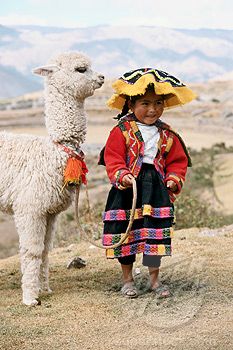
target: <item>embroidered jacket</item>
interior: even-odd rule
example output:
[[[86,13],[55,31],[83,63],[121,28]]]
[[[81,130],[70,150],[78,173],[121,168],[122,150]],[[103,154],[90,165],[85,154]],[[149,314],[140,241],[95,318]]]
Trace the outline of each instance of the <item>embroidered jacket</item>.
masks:
[[[104,150],[104,161],[106,165],[106,170],[112,184],[120,189],[124,189],[121,182],[123,177],[127,174],[132,174],[136,179],[140,171],[142,165],[145,145],[141,133],[138,128],[134,114],[130,114],[120,119],[118,124],[111,131]],[[173,180],[177,186],[176,192],[169,191],[171,201],[175,200],[176,196],[181,190],[185,177],[188,166],[191,166],[191,160],[184,143],[180,136],[166,124],[160,120],[157,120],[155,124],[159,130],[160,136],[158,144],[158,151],[154,159],[154,165],[156,169],[165,183],[170,180]],[[99,162],[99,164],[104,164],[103,162]]]

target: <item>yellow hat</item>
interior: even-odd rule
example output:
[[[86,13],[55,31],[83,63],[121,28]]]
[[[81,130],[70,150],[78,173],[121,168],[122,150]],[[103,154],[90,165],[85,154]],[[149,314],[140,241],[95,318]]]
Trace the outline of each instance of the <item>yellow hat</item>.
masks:
[[[148,85],[153,84],[155,93],[159,95],[166,95],[164,103],[164,108],[170,108],[175,107],[189,102],[196,98],[196,96],[193,91],[184,85],[181,81],[167,73],[166,72],[151,68],[140,68],[142,69],[132,70],[126,73],[112,84],[112,86],[115,90],[115,92],[112,96],[107,102],[107,104],[110,108],[114,108],[122,110],[125,103],[127,97],[145,94]]]

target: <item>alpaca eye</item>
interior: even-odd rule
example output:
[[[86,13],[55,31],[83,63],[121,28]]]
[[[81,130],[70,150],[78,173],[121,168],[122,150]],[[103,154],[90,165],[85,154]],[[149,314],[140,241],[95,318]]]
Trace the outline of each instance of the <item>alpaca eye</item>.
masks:
[[[86,72],[86,68],[84,67],[76,67],[75,70],[77,72],[82,73]]]

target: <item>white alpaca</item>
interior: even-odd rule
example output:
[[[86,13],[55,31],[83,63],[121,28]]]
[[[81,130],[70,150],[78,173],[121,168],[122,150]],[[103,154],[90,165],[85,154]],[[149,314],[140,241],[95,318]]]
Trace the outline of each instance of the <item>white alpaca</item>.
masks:
[[[63,174],[68,158],[68,154],[54,142],[77,148],[84,142],[86,133],[86,118],[84,110],[84,100],[103,84],[104,77],[92,71],[90,67],[90,60],[82,54],[73,52],[62,54],[50,61],[49,65],[35,69],[33,73],[45,76],[45,120],[49,137],[39,137],[28,135],[16,135],[4,132],[0,134],[0,162],[1,166],[0,177],[0,210],[13,214],[19,237],[22,278],[23,303],[27,305],[37,305],[39,290],[44,290],[50,292],[48,277],[48,252],[51,247],[53,228],[57,214],[68,208],[72,201],[75,187],[67,186],[61,191],[64,182]]]

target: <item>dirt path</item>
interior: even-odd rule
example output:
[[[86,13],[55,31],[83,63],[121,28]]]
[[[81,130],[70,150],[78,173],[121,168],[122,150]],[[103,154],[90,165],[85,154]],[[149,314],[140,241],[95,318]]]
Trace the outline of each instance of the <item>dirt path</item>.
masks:
[[[150,349],[205,350],[212,349],[225,350],[232,349],[233,337],[232,327],[233,321],[233,302],[232,287],[233,260],[229,250],[233,236],[233,232],[218,232],[213,235],[209,230],[200,232],[196,229],[177,231],[174,240],[174,256],[163,259],[161,280],[170,286],[173,296],[168,299],[160,301],[145,289],[147,278],[147,272],[140,264],[141,255],[138,258],[136,266],[141,268],[141,272],[135,279],[140,292],[139,298],[132,300],[126,299],[119,294],[121,273],[117,261],[106,261],[103,250],[91,249],[89,244],[82,243],[55,250],[51,255],[51,284],[54,294],[42,297],[42,305],[35,308],[26,307],[21,304],[20,278],[18,256],[0,261],[0,318],[0,350],[36,350],[48,348],[54,350],[84,350],[89,349],[104,350],[132,350],[146,348]],[[66,263],[77,254],[87,261],[87,266],[80,270],[66,270]]]

